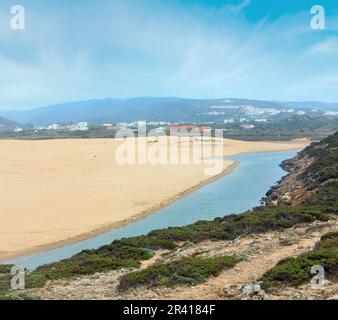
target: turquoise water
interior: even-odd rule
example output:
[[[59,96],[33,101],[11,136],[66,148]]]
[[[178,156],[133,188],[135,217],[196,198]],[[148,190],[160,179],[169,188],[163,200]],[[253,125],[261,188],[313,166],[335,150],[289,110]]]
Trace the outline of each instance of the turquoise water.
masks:
[[[16,259],[8,262],[14,264],[21,265],[27,268],[33,269],[41,265],[61,260],[69,257],[85,249],[93,249],[112,242],[114,240],[134,236],[146,234],[152,230],[164,228],[172,226],[182,226],[193,223],[199,220],[211,220],[217,217],[223,216],[234,213],[239,213],[252,208],[260,204],[260,201],[270,187],[279,180],[285,173],[278,165],[284,160],[293,157],[297,152],[279,152],[277,153],[268,153],[250,154],[232,157],[227,159],[239,160],[240,164],[232,173],[204,187],[168,206],[141,220],[123,227],[119,229],[115,229],[111,231],[81,242],[40,253]]]

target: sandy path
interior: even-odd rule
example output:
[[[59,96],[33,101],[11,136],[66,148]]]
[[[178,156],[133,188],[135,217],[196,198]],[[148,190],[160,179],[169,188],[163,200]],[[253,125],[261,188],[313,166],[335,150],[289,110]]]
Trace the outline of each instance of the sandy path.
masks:
[[[0,217],[0,260],[84,239],[140,218],[194,190],[216,178],[205,175],[206,164],[174,165],[120,165],[115,162],[114,154],[121,141],[106,139],[96,140],[60,140],[38,141],[0,141],[0,202],[1,206]],[[309,142],[302,140],[281,143],[263,142],[247,142],[224,140],[224,156],[250,152],[279,151],[304,148]],[[234,163],[226,161],[221,175],[226,174]]]
[[[162,299],[191,299],[195,300],[234,299],[241,298],[242,292],[240,288],[249,283],[256,283],[261,276],[276,265],[280,261],[288,257],[297,256],[302,253],[307,252],[319,241],[321,236],[329,232],[334,232],[338,231],[338,223],[336,218],[329,223],[323,223],[321,227],[314,229],[308,225],[291,229],[281,232],[272,232],[261,235],[254,235],[232,243],[220,243],[218,249],[216,244],[209,243],[204,246],[203,250],[209,250],[214,253],[225,255],[229,254],[242,255],[246,256],[247,260],[241,262],[232,269],[224,271],[220,276],[211,278],[207,282],[192,288],[184,287],[173,289],[159,289],[156,294]],[[290,289],[282,289],[279,293],[274,296],[266,298],[275,299],[289,299],[286,293]],[[290,245],[281,245],[280,238],[286,239],[290,239]],[[224,290],[225,284],[238,289],[231,292]],[[308,294],[305,290],[304,295]]]

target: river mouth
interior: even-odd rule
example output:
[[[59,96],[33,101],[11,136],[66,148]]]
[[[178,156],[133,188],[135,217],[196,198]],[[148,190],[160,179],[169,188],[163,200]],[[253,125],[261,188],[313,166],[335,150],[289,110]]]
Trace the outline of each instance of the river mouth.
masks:
[[[283,177],[285,173],[279,165],[284,160],[294,157],[297,151],[290,151],[286,152],[258,153],[234,156],[225,158],[232,160],[239,161],[239,165],[232,173],[221,178],[199,189],[187,196],[164,208],[157,211],[141,220],[129,224],[125,226],[73,244],[15,259],[8,261],[7,263],[19,265],[23,266],[29,269],[34,269],[42,265],[62,260],[70,257],[84,250],[97,248],[122,238],[137,236],[146,234],[151,231],[164,228],[187,225],[200,220],[212,220],[219,217],[231,214],[237,214],[259,205],[262,198],[267,193],[268,189]]]

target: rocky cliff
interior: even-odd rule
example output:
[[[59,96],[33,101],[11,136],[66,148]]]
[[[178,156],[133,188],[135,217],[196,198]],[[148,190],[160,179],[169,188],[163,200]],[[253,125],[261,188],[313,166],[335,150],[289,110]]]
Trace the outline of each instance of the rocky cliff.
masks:
[[[312,144],[301,152],[294,158],[283,162],[281,166],[289,173],[277,185],[271,188],[264,199],[267,205],[276,205],[280,204],[295,205],[309,200],[311,196],[317,193],[322,193],[327,191],[333,187],[336,189],[338,180],[337,177],[338,150],[338,132],[318,143]],[[336,194],[331,196],[336,196]]]

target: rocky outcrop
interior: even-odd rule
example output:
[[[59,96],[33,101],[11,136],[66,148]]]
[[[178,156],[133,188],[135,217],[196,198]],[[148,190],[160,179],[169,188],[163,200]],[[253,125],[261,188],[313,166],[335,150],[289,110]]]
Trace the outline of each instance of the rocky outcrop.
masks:
[[[292,159],[284,161],[281,165],[284,170],[289,173],[273,187],[268,192],[263,200],[266,205],[296,205],[302,203],[308,199],[314,194],[324,189],[327,184],[337,183],[338,133],[323,140],[318,143],[313,143]]]
[[[278,205],[282,204],[293,205],[298,204],[304,201],[310,197],[316,190],[308,191],[303,181],[298,178],[315,160],[314,158],[302,157],[299,155],[293,159],[283,163],[282,163],[281,167],[290,173],[284,177],[278,183],[267,192],[266,197],[263,201],[268,205]]]

